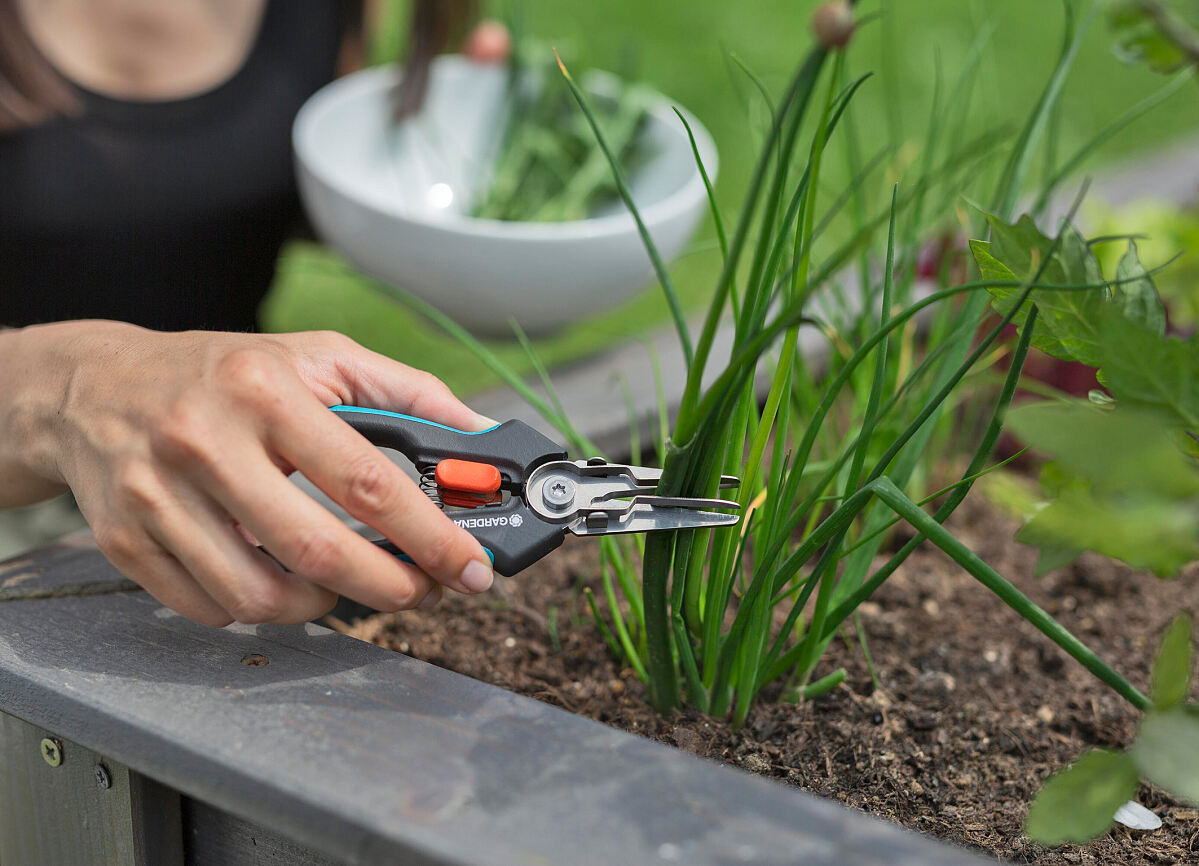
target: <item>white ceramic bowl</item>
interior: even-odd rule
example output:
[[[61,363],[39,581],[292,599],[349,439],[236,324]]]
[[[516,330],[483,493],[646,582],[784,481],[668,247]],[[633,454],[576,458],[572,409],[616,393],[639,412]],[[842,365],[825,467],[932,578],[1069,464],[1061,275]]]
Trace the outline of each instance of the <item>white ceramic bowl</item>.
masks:
[[[312,96],[299,113],[292,129],[300,191],[307,212],[318,234],[362,270],[420,296],[475,332],[509,334],[510,316],[531,332],[547,331],[617,304],[642,288],[653,271],[633,220],[620,203],[590,219],[554,223],[507,222],[466,217],[472,199],[488,180],[501,127],[505,70],[446,55],[435,61],[422,114],[397,126],[390,121],[389,95],[400,74],[393,68],[372,68],[335,81]],[[706,208],[706,196],[686,132],[665,96],[653,106],[645,132],[650,156],[629,179],[633,196],[663,257],[668,260],[682,252]],[[711,137],[698,121],[687,114],[708,172],[714,177],[718,158]]]

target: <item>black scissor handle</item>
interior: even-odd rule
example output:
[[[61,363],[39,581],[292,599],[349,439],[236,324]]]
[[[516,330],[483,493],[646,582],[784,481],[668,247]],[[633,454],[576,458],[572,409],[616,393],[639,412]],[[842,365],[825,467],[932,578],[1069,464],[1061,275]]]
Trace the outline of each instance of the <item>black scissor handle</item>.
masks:
[[[496,572],[504,576],[513,576],[539,560],[562,544],[565,534],[564,526],[543,521],[518,498],[514,497],[504,506],[447,512],[447,516],[477,539],[490,555]],[[373,542],[386,551],[412,561],[393,543],[386,540]]]
[[[447,458],[485,463],[496,467],[509,487],[519,488],[503,506],[447,511],[447,516],[474,536],[491,556],[495,570],[501,575],[511,576],[523,570],[562,544],[565,532],[563,525],[545,522],[529,508],[523,499],[523,485],[530,473],[544,462],[565,459],[566,453],[559,445],[522,422],[511,420],[481,432],[468,432],[402,414],[372,409],[338,405],[331,409],[375,445],[400,451],[421,471]],[[391,541],[381,540],[374,543],[392,554],[408,559]]]
[[[545,462],[565,459],[566,453],[562,447],[522,422],[513,419],[481,432],[469,432],[398,413],[358,407],[338,405],[331,409],[375,445],[400,451],[421,471],[448,457],[494,465],[509,485],[522,484],[533,469]]]

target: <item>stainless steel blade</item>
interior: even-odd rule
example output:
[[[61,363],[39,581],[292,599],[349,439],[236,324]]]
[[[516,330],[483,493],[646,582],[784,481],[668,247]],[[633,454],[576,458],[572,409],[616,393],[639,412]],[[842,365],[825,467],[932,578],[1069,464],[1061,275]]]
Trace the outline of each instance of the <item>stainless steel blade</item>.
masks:
[[[662,473],[662,469],[633,465],[607,464],[607,469],[620,469],[627,470],[632,477],[637,481],[639,486],[655,486],[660,480]],[[737,476],[721,475],[720,489],[734,488],[740,485],[740,480]]]
[[[604,525],[597,525],[581,518],[568,524],[568,529],[575,535],[588,536],[721,527],[737,524],[740,519],[739,515],[682,508],[658,507],[647,505],[637,505],[621,518],[609,518]]]
[[[661,471],[644,467],[581,461],[558,461],[545,464],[534,471],[526,482],[524,494],[526,502],[541,518],[553,523],[571,523],[577,519],[587,521],[590,514],[592,525],[604,518],[610,523],[630,519],[635,509],[677,509],[693,511],[700,509],[740,509],[739,504],[731,500],[674,496],[658,496],[652,492]]]
[[[740,504],[730,500],[683,497],[669,497],[650,494],[638,494],[629,498],[619,498],[621,494],[610,494],[598,500],[594,500],[589,510],[624,510],[628,503],[645,504],[657,507],[665,507],[695,509],[740,509]],[[608,502],[613,506],[625,506],[617,509],[607,507]]]

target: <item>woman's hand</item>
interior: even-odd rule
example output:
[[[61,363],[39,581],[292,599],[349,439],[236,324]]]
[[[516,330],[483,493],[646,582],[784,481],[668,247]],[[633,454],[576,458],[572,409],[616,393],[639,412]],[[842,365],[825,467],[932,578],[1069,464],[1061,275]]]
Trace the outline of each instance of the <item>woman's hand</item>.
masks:
[[[26,489],[69,485],[104,554],[114,565],[171,609],[204,624],[302,622],[324,614],[341,594],[379,610],[394,611],[437,602],[443,585],[461,592],[482,592],[493,582],[489,558],[475,539],[448,519],[395,464],[326,407],[341,403],[394,410],[470,431],[494,424],[465,407],[437,378],[370,352],[340,334],[253,335],[209,332],[161,333],[113,322],[68,322],[0,333],[0,461],[0,476],[24,481]],[[417,565],[405,564],[354,533],[287,479],[297,469],[354,516],[381,532],[405,551]],[[255,548],[255,539],[292,573]]]

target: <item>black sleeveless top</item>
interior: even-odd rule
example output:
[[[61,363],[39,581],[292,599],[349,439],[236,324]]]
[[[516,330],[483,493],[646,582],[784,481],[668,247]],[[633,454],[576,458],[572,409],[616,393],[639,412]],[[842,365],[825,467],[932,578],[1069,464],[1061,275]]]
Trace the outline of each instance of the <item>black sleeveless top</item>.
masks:
[[[83,112],[0,137],[0,325],[14,326],[76,318],[114,318],[166,331],[196,328],[254,330],[257,308],[272,279],[277,251],[299,217],[290,140],[291,121],[306,98],[332,78],[351,5],[337,0],[268,0],[257,36],[245,62],[231,78],[207,92],[175,101],[124,102],[80,89]]]

